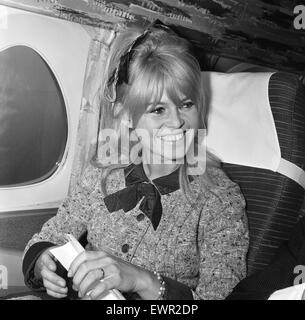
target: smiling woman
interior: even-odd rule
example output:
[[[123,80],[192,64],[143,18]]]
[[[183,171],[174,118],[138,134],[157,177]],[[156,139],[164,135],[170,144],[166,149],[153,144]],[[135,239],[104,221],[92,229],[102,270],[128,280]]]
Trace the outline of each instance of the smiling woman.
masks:
[[[177,165],[176,163],[183,163],[184,158],[190,147],[194,137],[192,130],[196,131],[199,127],[199,111],[193,103],[187,104],[182,101],[177,105],[172,102],[165,92],[155,107],[148,109],[139,120],[136,127],[136,134],[141,137],[143,164],[150,169],[150,174],[149,178],[156,178],[167,167],[161,164],[165,162],[168,164],[172,163]],[[141,135],[142,130],[148,134]],[[152,176],[152,171],[154,171],[154,176]]]
[[[101,115],[100,132],[112,128],[122,132],[122,123],[127,120],[138,145],[137,163],[127,154],[128,163],[118,162],[114,164],[104,165],[98,148],[91,164],[85,172],[84,184],[80,184],[64,202],[55,217],[46,222],[40,232],[34,235],[27,245],[23,262],[23,269],[27,285],[36,289],[46,288],[48,294],[57,298],[63,298],[70,294],[66,285],[72,280],[72,289],[78,292],[78,298],[97,299],[110,289],[120,290],[126,298],[151,299],[224,299],[246,274],[246,255],[248,247],[248,232],[244,208],[245,204],[238,186],[230,180],[220,168],[214,157],[207,152],[207,158],[197,157],[198,163],[204,162],[206,169],[197,174],[190,173],[193,164],[188,161],[188,154],[198,155],[191,146],[200,147],[199,129],[205,129],[206,110],[199,63],[192,54],[189,43],[158,22],[144,30],[129,30],[118,36],[112,44],[101,92]],[[66,275],[56,274],[58,268],[49,250],[66,242],[66,232],[78,238],[87,231],[87,249],[76,257]],[[120,141],[113,141],[117,145],[109,151],[118,153],[121,158]],[[150,161],[151,155],[156,156],[161,162]],[[138,132],[146,132],[142,137]],[[169,149],[174,149],[174,156]]]

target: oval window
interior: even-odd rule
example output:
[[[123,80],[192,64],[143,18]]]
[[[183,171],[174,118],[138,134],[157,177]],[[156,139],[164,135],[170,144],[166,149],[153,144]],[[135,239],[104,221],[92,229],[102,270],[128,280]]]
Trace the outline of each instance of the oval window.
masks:
[[[67,139],[67,117],[65,103],[58,83],[53,73],[41,56],[31,48],[24,46],[15,46],[0,52],[0,187],[31,184],[44,180],[54,173],[63,156]]]

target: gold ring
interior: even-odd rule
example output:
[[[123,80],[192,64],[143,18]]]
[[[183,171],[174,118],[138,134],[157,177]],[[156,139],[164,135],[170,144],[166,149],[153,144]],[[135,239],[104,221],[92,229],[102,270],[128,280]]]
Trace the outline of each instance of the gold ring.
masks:
[[[103,279],[105,275],[105,272],[103,268],[100,268],[100,270],[102,273],[101,279]]]

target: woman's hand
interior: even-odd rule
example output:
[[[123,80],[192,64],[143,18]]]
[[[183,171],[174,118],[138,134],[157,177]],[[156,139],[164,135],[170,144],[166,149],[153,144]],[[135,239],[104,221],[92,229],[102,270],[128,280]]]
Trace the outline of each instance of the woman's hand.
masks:
[[[160,285],[154,274],[146,270],[125,261],[119,258],[102,251],[84,251],[72,262],[68,274],[69,277],[73,277],[73,286],[79,293],[80,298],[84,297],[90,291],[90,299],[96,299],[104,293],[111,289],[117,289],[123,292],[135,292],[139,294],[142,299],[154,299],[158,296],[158,292]]]
[[[43,252],[37,260],[35,265],[34,272],[36,278],[43,280],[43,284],[46,289],[48,294],[56,298],[63,298],[67,296],[68,291],[65,280],[59,276],[55,273],[56,269],[56,264],[53,255],[49,252],[50,248]]]

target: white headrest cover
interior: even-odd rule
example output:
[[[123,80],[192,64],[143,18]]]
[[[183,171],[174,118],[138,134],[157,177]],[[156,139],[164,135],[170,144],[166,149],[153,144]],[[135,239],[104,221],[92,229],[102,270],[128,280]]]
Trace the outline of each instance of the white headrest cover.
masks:
[[[279,143],[268,97],[268,84],[272,73],[238,73],[228,74],[212,72],[202,72],[204,86],[207,90],[209,103],[208,120],[207,126],[208,130],[207,141],[207,148],[223,162],[260,168],[269,169],[273,171],[277,171],[281,158],[281,153]]]

